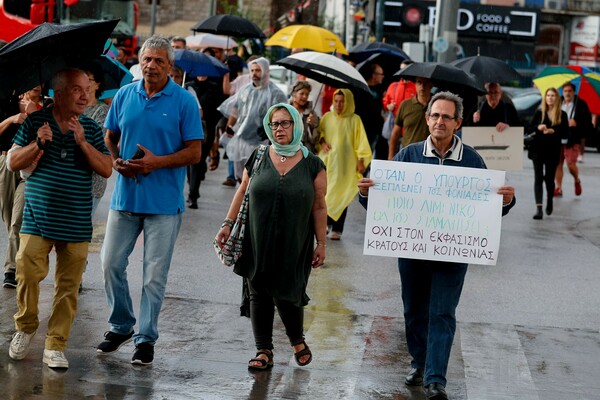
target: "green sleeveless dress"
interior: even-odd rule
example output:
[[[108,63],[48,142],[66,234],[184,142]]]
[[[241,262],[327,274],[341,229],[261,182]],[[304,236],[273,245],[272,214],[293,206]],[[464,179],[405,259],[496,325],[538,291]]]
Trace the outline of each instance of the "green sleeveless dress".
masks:
[[[311,265],[314,248],[314,226],[312,212],[315,193],[314,188],[314,179],[325,166],[321,159],[311,153],[284,175],[280,175],[273,164],[267,151],[250,183],[249,210],[244,239],[242,255],[234,267],[234,272],[239,275],[265,286],[274,298],[290,302],[298,306],[308,305],[309,298],[306,294],[306,288],[311,269]],[[255,150],[245,165],[248,172],[252,169],[256,152]]]

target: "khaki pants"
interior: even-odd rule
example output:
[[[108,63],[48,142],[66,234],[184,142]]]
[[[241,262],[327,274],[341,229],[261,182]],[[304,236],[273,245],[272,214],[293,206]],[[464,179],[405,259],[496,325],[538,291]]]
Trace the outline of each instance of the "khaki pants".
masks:
[[[16,267],[15,260],[19,245],[19,232],[21,228],[22,222],[24,203],[24,194],[25,182],[21,180],[19,173],[9,171],[6,167],[6,155],[0,155],[0,209],[8,234],[6,254],[4,268],[4,272],[15,272]]]
[[[46,239],[36,235],[20,234],[20,247],[16,258],[17,266],[17,303],[19,311],[14,315],[16,330],[31,333],[37,330],[39,325],[38,312],[39,284],[49,273],[49,254],[54,246],[57,255],[55,271],[53,304],[48,326],[45,345],[46,349],[63,351],[66,347],[72,324],[77,310],[78,290],[86,262],[88,251],[89,242],[72,243]]]

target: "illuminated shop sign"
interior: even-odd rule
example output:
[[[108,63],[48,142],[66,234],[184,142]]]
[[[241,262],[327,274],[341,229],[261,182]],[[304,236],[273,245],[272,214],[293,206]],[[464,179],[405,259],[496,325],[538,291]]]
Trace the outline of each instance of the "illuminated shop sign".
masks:
[[[538,33],[540,10],[517,7],[510,7],[490,6],[475,4],[462,4],[458,10],[457,25],[457,32],[462,36],[505,38],[534,41]],[[436,11],[435,2],[419,1],[385,1],[384,28],[387,33],[399,32],[410,33],[418,33],[418,25],[427,24],[433,27],[436,21]]]

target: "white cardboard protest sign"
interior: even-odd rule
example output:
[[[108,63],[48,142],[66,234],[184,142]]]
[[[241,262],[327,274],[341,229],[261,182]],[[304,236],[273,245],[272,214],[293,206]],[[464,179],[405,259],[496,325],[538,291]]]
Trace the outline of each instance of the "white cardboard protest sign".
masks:
[[[502,206],[502,196],[496,193],[499,187],[504,186],[505,172],[501,171],[414,163],[372,160],[370,175],[376,185],[370,188],[365,230],[364,254],[369,255],[493,265],[497,262],[500,239]]]
[[[475,149],[483,158],[488,168],[507,171],[518,171],[523,169],[524,127],[510,127],[499,133],[495,127],[463,127],[461,135],[462,141]]]

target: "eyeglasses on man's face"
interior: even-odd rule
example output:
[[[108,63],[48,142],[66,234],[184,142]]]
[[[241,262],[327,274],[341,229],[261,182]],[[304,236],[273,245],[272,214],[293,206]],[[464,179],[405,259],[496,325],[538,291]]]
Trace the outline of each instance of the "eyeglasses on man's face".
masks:
[[[273,129],[271,130],[276,130],[280,127],[284,129],[286,129],[290,127],[293,122],[293,120],[285,120],[277,122],[272,122],[268,124],[269,128]]]
[[[441,118],[443,122],[449,122],[457,118],[448,114],[433,113],[429,115],[429,119],[431,119],[435,121],[437,121]]]

